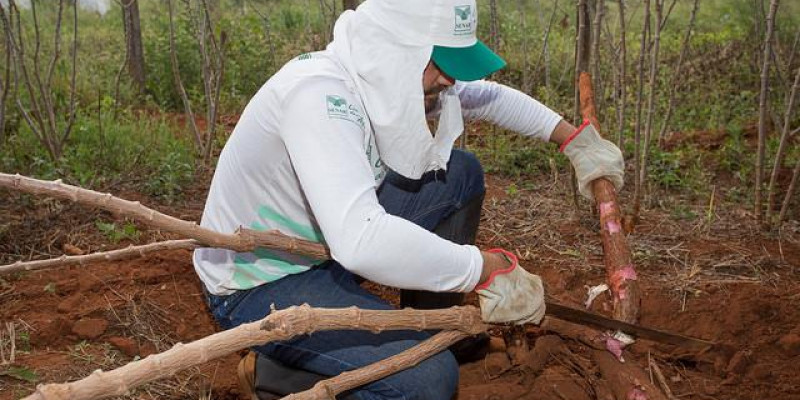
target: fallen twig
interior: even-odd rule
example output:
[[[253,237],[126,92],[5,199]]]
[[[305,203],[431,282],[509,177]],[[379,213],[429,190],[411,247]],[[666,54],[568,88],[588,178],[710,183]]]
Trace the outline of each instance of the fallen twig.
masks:
[[[487,327],[481,320],[478,309],[474,307],[457,307],[440,310],[362,310],[354,307],[342,309],[319,309],[305,305],[274,312],[262,320],[238,326],[187,344],[178,343],[169,350],[106,372],[97,370],[85,378],[70,383],[38,385],[36,392],[24,399],[31,400],[69,399],[74,400],[103,398],[124,395],[137,386],[240,350],[273,341],[286,340],[296,336],[326,330],[358,329],[371,331],[376,333],[387,330],[420,330],[433,329],[456,330],[465,335],[475,334],[485,331]]]
[[[345,372],[335,377],[319,382],[309,390],[284,397],[283,400],[323,400],[334,399],[336,395],[346,391],[381,379],[398,372],[412,367],[432,356],[439,353],[458,341],[470,335],[459,331],[443,331],[423,342],[403,352],[365,367],[351,371]]]
[[[673,394],[667,383],[665,378],[662,372],[658,366],[655,360],[651,359],[650,358],[649,363],[652,370],[664,393],[669,400],[678,400]]]
[[[45,181],[22,176],[0,173],[0,187],[11,189],[33,194],[43,194],[103,209],[135,219],[152,227],[176,233],[188,238],[193,238],[210,247],[220,247],[242,252],[252,251],[258,247],[281,250],[297,254],[323,259],[329,258],[329,253],[323,244],[291,237],[276,231],[263,232],[240,228],[235,234],[224,234],[200,227],[197,223],[176,218],[151,209],[137,202],[120,199],[108,193],[102,193],[62,183],[61,180]]]
[[[76,265],[84,266],[91,263],[105,261],[116,261],[144,257],[151,253],[167,250],[184,249],[189,250],[204,246],[199,241],[192,239],[186,239],[182,240],[172,240],[157,242],[139,246],[130,246],[126,248],[94,253],[86,255],[69,256],[65,255],[51,259],[31,261],[26,262],[18,261],[12,264],[0,266],[0,276],[16,272],[37,270]]]

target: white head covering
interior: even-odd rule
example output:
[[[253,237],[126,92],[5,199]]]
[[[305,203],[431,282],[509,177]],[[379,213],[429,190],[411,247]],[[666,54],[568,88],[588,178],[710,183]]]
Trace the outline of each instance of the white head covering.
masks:
[[[422,81],[423,72],[431,57],[433,46],[468,47],[476,44],[477,12],[476,0],[367,0],[354,11],[346,11],[338,19],[334,28],[334,40],[328,47],[354,81],[375,133],[375,140],[383,162],[394,171],[408,178],[418,179],[427,171],[446,168],[453,142],[464,130],[459,99],[452,88],[440,93],[442,108],[436,136],[432,135],[426,122]]]

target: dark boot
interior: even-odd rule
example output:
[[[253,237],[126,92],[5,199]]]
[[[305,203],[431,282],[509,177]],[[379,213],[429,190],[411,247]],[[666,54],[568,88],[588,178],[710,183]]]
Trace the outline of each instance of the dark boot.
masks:
[[[467,202],[462,208],[457,210],[438,225],[434,230],[437,235],[458,244],[474,244],[476,238],[484,196],[483,194]],[[418,309],[439,309],[462,305],[466,296],[462,293],[443,293],[412,290],[401,290],[401,307],[406,307]],[[473,337],[465,339],[451,346],[450,349],[459,363],[474,361],[484,357],[488,348],[489,337],[485,332]]]
[[[270,400],[282,398],[290,394],[304,391],[310,389],[318,382],[331,377],[299,369],[292,368],[259,353],[252,351],[240,362],[238,373],[240,389],[244,398],[255,400]],[[345,393],[336,397],[340,399],[352,400],[353,396]]]

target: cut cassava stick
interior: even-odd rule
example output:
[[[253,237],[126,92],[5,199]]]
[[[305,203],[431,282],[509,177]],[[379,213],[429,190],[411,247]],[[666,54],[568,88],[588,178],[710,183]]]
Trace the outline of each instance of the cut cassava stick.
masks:
[[[387,330],[422,330],[431,329],[458,330],[463,336],[484,332],[487,327],[481,320],[479,310],[474,307],[457,307],[439,310],[363,310],[353,307],[341,309],[319,309],[304,305],[275,311],[260,321],[249,323],[185,344],[178,343],[169,350],[106,372],[97,370],[87,377],[73,382],[58,384],[39,385],[36,391],[24,399],[33,400],[69,399],[74,400],[93,399],[124,395],[137,386],[206,362],[242,349],[273,341],[286,340],[295,336],[326,330],[358,329],[379,332]]]
[[[357,387],[379,380],[393,374],[415,366],[426,359],[439,353],[458,341],[470,335],[460,331],[444,331],[405,351],[365,367],[343,373],[335,377],[318,382],[311,389],[284,397],[283,400],[324,400],[335,399],[336,395]]]
[[[168,250],[185,249],[192,250],[204,245],[198,241],[193,239],[184,239],[182,240],[172,240],[157,242],[139,246],[130,246],[126,248],[83,255],[69,256],[65,255],[52,259],[31,261],[25,262],[20,261],[8,265],[0,266],[0,276],[16,272],[37,270],[76,265],[84,266],[91,263],[106,261],[116,261],[144,257],[151,253]]]
[[[592,189],[600,216],[601,235],[604,253],[604,259],[609,287],[612,292],[614,318],[634,325],[639,319],[640,292],[630,252],[621,223],[621,212],[614,185],[606,179],[601,178],[592,182]],[[606,341],[607,351],[593,350],[593,358],[599,369],[602,376],[609,382],[615,397],[619,400],[627,399],[646,400],[666,400],[661,392],[645,378],[644,371],[634,363],[621,363],[623,343],[615,337],[609,337]],[[590,73],[580,72],[579,85],[582,117],[589,120],[595,125],[598,132],[602,132],[595,113],[594,98]]]
[[[615,188],[608,180],[601,178],[592,182],[592,189],[600,216],[601,234],[604,252],[604,261],[609,285],[612,291],[613,305],[613,315],[615,319],[634,324],[638,322],[641,296],[631,255],[622,227],[620,209]],[[597,130],[601,132],[600,122],[596,118],[591,77],[587,72],[581,72],[579,81],[581,108],[581,113],[584,118],[590,120]]]
[[[0,173],[0,187],[35,194],[42,194],[100,208],[135,219],[150,226],[179,234],[185,237],[195,239],[210,247],[220,247],[242,252],[252,251],[258,247],[262,247],[324,259],[330,258],[327,250],[322,244],[290,237],[277,231],[259,232],[241,228],[234,234],[224,234],[200,227],[197,223],[183,220],[158,212],[145,206],[138,202],[124,200],[113,196],[109,193],[102,193],[62,183],[60,180],[52,181],[44,181],[22,176]]]

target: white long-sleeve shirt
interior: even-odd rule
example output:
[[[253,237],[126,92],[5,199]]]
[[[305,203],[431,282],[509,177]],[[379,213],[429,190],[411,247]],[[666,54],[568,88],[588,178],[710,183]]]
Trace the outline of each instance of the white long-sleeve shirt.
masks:
[[[348,270],[378,283],[401,288],[435,291],[471,291],[478,282],[482,268],[482,256],[475,246],[452,243],[404,219],[387,214],[378,202],[376,191],[385,174],[367,116],[348,76],[327,52],[303,54],[288,63],[265,84],[249,102],[220,156],[203,214],[201,226],[225,233],[231,233],[241,226],[259,230],[278,230],[288,235],[329,245],[332,257]],[[243,253],[214,248],[201,248],[194,252],[195,269],[211,294],[222,295],[250,288],[307,270],[322,261],[278,251],[264,249]],[[486,81],[456,83],[464,118],[486,120],[531,137],[547,140],[562,117],[528,96],[503,85]]]

